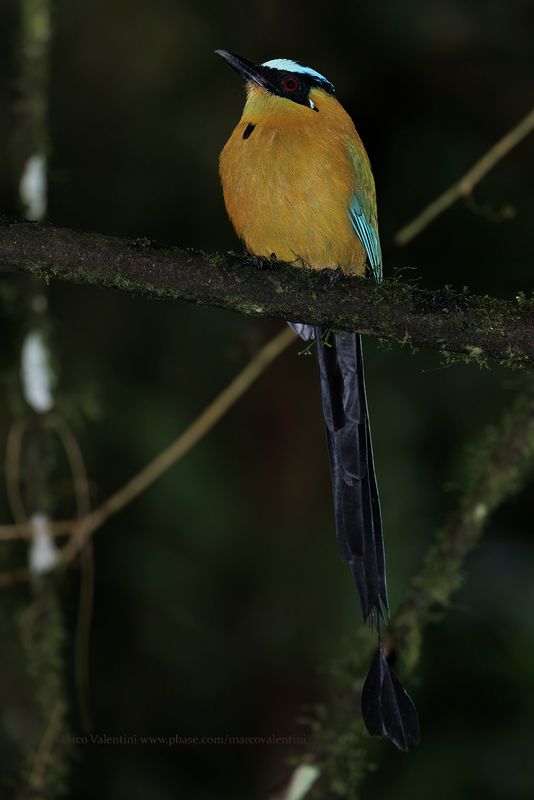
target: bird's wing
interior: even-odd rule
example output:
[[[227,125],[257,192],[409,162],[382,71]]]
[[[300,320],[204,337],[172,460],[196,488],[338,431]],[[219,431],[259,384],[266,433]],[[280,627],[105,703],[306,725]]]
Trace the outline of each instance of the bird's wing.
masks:
[[[350,221],[365,250],[372,274],[379,283],[382,279],[382,264],[381,249],[377,229],[367,218],[356,194],[352,197],[352,202],[349,212]]]
[[[348,213],[352,225],[364,248],[372,274],[377,281],[382,281],[382,257],[378,230],[376,200],[374,181],[369,161],[365,151],[359,139],[351,139],[348,143],[348,148],[354,169],[354,189]]]

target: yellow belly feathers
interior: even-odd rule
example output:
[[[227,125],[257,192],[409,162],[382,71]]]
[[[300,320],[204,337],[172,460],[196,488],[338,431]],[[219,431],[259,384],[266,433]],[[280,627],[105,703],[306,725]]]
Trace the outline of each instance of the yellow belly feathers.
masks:
[[[348,143],[349,139],[363,148],[350,118],[336,100],[322,91],[314,93],[319,112],[274,97],[270,108],[263,92],[250,86],[242,118],[221,153],[220,170],[225,202],[231,222],[250,253],[316,268],[341,268],[348,273],[363,274],[365,267],[364,250],[350,222],[348,211],[355,188],[356,174]],[[243,138],[244,131],[251,125],[255,126],[247,139]]]

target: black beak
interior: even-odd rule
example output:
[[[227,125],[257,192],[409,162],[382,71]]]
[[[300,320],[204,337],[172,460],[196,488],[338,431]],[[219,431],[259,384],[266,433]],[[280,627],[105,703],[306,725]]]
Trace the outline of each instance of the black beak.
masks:
[[[256,83],[268,91],[272,91],[273,87],[267,79],[261,67],[237,55],[224,50],[215,50],[216,54],[222,58],[233,68],[243,76],[246,80],[250,80]]]

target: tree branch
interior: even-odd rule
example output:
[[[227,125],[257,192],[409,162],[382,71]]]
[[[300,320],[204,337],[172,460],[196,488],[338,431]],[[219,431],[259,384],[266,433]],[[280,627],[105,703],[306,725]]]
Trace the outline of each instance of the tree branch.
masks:
[[[278,356],[282,354],[298,337],[287,327],[262,347],[248,363],[203,411],[185,431],[91,513],[88,509],[76,519],[50,522],[50,530],[57,534],[69,534],[71,538],[61,551],[60,563],[65,565],[71,562],[100,527],[112,516],[126,507],[193,448],[231,408]],[[31,534],[31,525],[27,522],[0,526],[0,540],[27,539]],[[0,572],[0,587],[12,586],[29,580],[30,573],[28,569],[11,572]],[[78,458],[71,455],[71,465]]]
[[[482,180],[489,171],[534,130],[534,109],[532,109],[518,124],[503,137],[456,182],[431,203],[409,223],[396,233],[394,241],[399,247],[407,244],[419,234],[432,222],[459,199],[470,197],[476,184]]]
[[[98,235],[3,219],[0,223],[0,273],[31,273],[48,280],[60,280],[113,288],[152,297],[174,299],[232,310],[246,315],[300,321],[339,329],[352,330],[421,348],[430,348],[480,361],[491,359],[510,366],[532,366],[534,362],[534,304],[521,295],[514,301],[471,295],[446,288],[441,290],[421,289],[393,280],[377,285],[371,280],[346,276],[331,270],[304,270],[279,262],[232,254],[219,255],[159,246],[145,239],[129,241]]]

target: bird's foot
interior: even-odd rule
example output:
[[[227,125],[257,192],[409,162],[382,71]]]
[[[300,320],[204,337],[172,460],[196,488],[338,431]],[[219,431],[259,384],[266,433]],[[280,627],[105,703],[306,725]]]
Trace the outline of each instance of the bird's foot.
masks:
[[[277,262],[275,254],[271,254],[270,258],[256,255],[248,255],[248,259],[251,265],[256,269],[262,271],[274,270]]]
[[[341,269],[337,268],[334,269],[330,268],[325,268],[321,272],[325,279],[325,289],[327,290],[333,287],[344,275]]]

